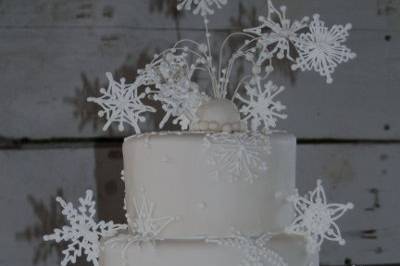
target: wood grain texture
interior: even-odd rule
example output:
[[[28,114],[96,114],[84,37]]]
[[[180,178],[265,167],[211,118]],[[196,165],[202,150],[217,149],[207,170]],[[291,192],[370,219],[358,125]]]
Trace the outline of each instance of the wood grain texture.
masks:
[[[352,201],[356,206],[355,210],[348,213],[338,221],[343,235],[348,244],[344,247],[329,243],[324,244],[321,254],[321,263],[325,265],[343,265],[346,258],[359,265],[394,263],[399,261],[397,248],[400,244],[400,218],[397,214],[398,200],[400,145],[327,145],[298,145],[297,182],[301,194],[313,189],[317,178],[321,178],[326,189],[329,201],[342,202]],[[41,226],[41,221],[46,221],[56,213],[46,212],[47,216],[35,210],[26,195],[50,207],[50,198],[60,188],[66,199],[74,202],[88,187],[97,190],[99,216],[104,220],[112,219],[118,222],[123,222],[122,201],[124,190],[119,174],[122,167],[121,146],[117,145],[108,147],[83,147],[37,150],[38,149],[0,151],[0,185],[2,189],[0,204],[1,210],[8,210],[8,218],[3,220],[3,225],[0,229],[0,246],[7,256],[0,265],[30,265],[32,259],[39,246],[40,241],[32,235],[30,241],[27,240],[27,230],[39,225],[38,229],[47,232],[50,228]]]
[[[0,136],[9,138],[94,137],[98,136],[119,135],[118,132],[101,132],[103,122],[97,116],[97,106],[85,103],[86,96],[98,94],[98,88],[106,85],[105,72],[111,71],[132,79],[138,67],[143,67],[150,59],[154,52],[167,48],[181,36],[202,40],[204,34],[191,25],[202,26],[201,21],[197,21],[187,14],[179,20],[180,25],[186,25],[177,29],[174,18],[166,12],[166,5],[161,5],[161,11],[156,13],[158,1],[65,1],[2,1],[0,5],[0,69],[2,84],[0,91],[0,124],[8,126],[0,128]],[[301,138],[400,139],[398,96],[400,44],[396,23],[400,21],[396,4],[391,1],[364,1],[339,1],[334,3],[330,1],[283,1],[296,14],[311,14],[319,10],[332,23],[352,21],[354,28],[348,44],[358,55],[357,59],[338,68],[333,85],[326,85],[323,78],[314,73],[303,73],[289,74],[285,69],[273,79],[288,87],[281,100],[288,106],[289,119],[281,122],[280,129],[286,129]],[[214,35],[217,45],[230,28],[249,26],[259,13],[263,12],[263,1],[243,1],[242,16],[238,16],[238,1],[234,1],[214,17],[218,30]],[[104,9],[108,10],[114,15],[103,15]],[[254,6],[257,13],[249,12]],[[147,129],[154,128],[150,121]],[[288,74],[293,80],[288,84]]]

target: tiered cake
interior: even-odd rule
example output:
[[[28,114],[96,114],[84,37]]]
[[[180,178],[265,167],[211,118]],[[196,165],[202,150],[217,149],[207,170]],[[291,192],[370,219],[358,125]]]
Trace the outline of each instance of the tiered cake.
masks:
[[[131,266],[186,265],[239,265],[241,261],[246,265],[286,265],[301,266],[318,265],[317,255],[307,253],[304,236],[283,233],[286,227],[290,225],[295,215],[293,208],[285,197],[295,192],[295,174],[296,140],[294,136],[284,133],[263,134],[242,132],[220,133],[210,132],[180,132],[145,134],[126,138],[123,146],[127,217],[132,231],[140,233],[141,237],[148,237],[154,241],[149,244],[139,244],[134,235],[122,234],[104,241],[100,257],[100,265],[104,266],[127,265]],[[270,264],[253,264],[259,259]]]
[[[318,14],[293,21],[287,18],[285,7],[275,8],[269,0],[267,16],[258,18],[262,25],[229,35],[220,49],[219,64],[214,64],[208,18],[217,9],[226,4],[228,0],[179,0],[178,9],[192,10],[204,18],[206,42],[200,43],[190,40],[182,40],[156,56],[145,68],[138,71],[136,80],[129,84],[122,77],[119,83],[108,72],[109,87],[100,91],[101,97],[87,99],[101,106],[99,115],[106,117],[105,131],[114,121],[119,124],[118,128],[124,131],[124,124],[130,124],[137,134],[126,139],[123,145],[125,193],[126,225],[94,221],[95,210],[91,190],[79,201],[81,206],[77,209],[62,199],[58,199],[70,224],[46,236],[44,240],[71,241],[64,253],[63,266],[75,261],[84,252],[88,260],[96,266],[170,266],[183,265],[202,266],[206,265],[225,266],[317,266],[319,248],[325,239],[345,244],[336,222],[353,204],[328,204],[320,179],[316,188],[303,197],[298,194],[295,185],[296,140],[294,136],[280,131],[272,131],[279,119],[286,119],[285,106],[275,98],[285,89],[271,82],[274,60],[286,59],[293,70],[314,70],[326,78],[327,83],[331,83],[334,70],[340,64],[356,56],[345,44],[351,25],[327,27]],[[162,129],[169,121],[181,127],[182,131],[172,132],[141,133],[139,125],[156,112],[164,115],[158,126]],[[244,44],[234,51],[223,68],[224,47],[234,37],[245,38]],[[236,85],[229,82],[239,60],[247,72]],[[209,78],[208,85],[198,81],[197,72],[204,72]]]

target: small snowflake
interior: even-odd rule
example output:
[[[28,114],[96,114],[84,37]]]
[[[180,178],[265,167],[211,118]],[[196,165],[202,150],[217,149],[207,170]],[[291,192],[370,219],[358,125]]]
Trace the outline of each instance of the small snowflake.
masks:
[[[305,234],[309,240],[307,246],[308,251],[312,253],[318,252],[324,239],[339,242],[340,245],[344,245],[345,241],[341,236],[340,230],[335,221],[341,217],[348,210],[352,209],[355,206],[351,203],[343,204],[328,204],[326,200],[325,192],[321,184],[321,180],[318,180],[316,189],[302,197],[297,194],[289,197],[289,201],[293,203],[297,216],[290,226],[285,230],[289,233],[296,233]]]
[[[91,190],[87,190],[85,198],[79,198],[80,206],[76,210],[71,203],[66,202],[60,197],[55,198],[63,208],[62,213],[70,223],[70,226],[63,226],[62,229],[55,229],[53,234],[44,236],[43,239],[46,241],[54,240],[58,243],[62,241],[69,241],[71,242],[66,249],[62,252],[65,256],[61,263],[62,266],[64,266],[70,263],[76,263],[76,258],[82,256],[82,250],[87,257],[87,261],[93,263],[93,265],[98,266],[99,248],[99,239],[102,237],[109,237],[115,235],[120,230],[126,229],[127,225],[115,224],[112,222],[107,222],[101,221],[97,223],[93,220],[96,213],[94,200],[92,202],[93,193]]]
[[[280,60],[286,56],[289,60],[294,60],[290,54],[290,43],[293,43],[297,38],[297,33],[301,30],[308,27],[309,18],[305,17],[299,21],[296,20],[292,21],[286,17],[286,6],[280,6],[280,12],[273,6],[272,1],[268,0],[268,13],[267,17],[260,16],[259,20],[262,24],[259,26],[254,28],[246,29],[243,31],[255,34],[261,37],[258,43],[262,48],[263,53],[267,53],[262,57],[267,58],[271,55],[277,53],[277,56]]]
[[[249,83],[245,85],[246,89],[247,97],[245,98],[238,93],[234,97],[243,104],[239,111],[242,115],[242,119],[249,123],[251,130],[256,131],[262,127],[266,130],[276,127],[277,118],[286,119],[287,115],[281,112],[287,108],[279,101],[275,101],[275,97],[284,90],[284,87],[279,87],[269,81],[262,87],[260,78],[256,78]]]
[[[263,134],[245,133],[236,133],[232,134],[220,133],[215,134],[209,134],[205,136],[203,144],[209,157],[206,162],[210,165],[213,166],[212,173],[217,179],[221,178],[231,182],[239,179],[240,178],[251,183],[265,174],[267,170],[267,166],[265,161],[266,155],[270,153],[270,144],[268,136]]]
[[[182,129],[187,129],[191,121],[195,120],[196,115],[195,112],[199,106],[206,97],[202,94],[199,91],[198,85],[191,81],[194,66],[190,67],[186,60],[187,53],[185,53],[178,55],[171,53],[167,53],[166,55],[152,63],[151,66],[146,67],[147,71],[142,71],[140,74],[150,78],[155,82],[151,85],[155,85],[156,89],[152,89],[147,86],[146,93],[153,99],[162,102],[162,108],[166,113],[158,126],[162,129],[171,116],[175,117],[172,122],[180,125]],[[150,85],[150,82],[146,84]]]
[[[177,6],[178,10],[182,10],[184,7],[187,11],[192,9],[192,5],[195,5],[193,12],[195,15],[200,14],[201,16],[205,16],[214,14],[214,9],[213,11],[214,4],[217,8],[221,8],[222,6],[227,4],[228,0],[180,0],[180,2]]]
[[[98,104],[103,109],[98,113],[100,117],[106,116],[107,122],[103,128],[104,132],[114,122],[119,122],[118,130],[123,131],[124,129],[124,123],[127,123],[134,127],[136,133],[141,133],[138,123],[145,121],[145,117],[143,114],[147,112],[155,112],[155,109],[142,103],[142,99],[146,97],[145,93],[139,93],[137,83],[130,84],[126,84],[124,78],[121,79],[119,83],[114,80],[111,73],[105,73],[109,81],[109,85],[107,89],[99,89],[102,96],[98,98],[90,97],[87,100]]]
[[[154,218],[155,204],[148,199],[144,190],[142,192],[141,199],[134,198],[134,204],[136,212],[136,216],[133,221],[129,219],[130,228],[140,241],[147,241],[156,239],[159,234],[171,223],[177,220],[179,218],[169,216]]]
[[[343,45],[349,35],[348,31],[351,29],[351,24],[346,24],[345,26],[339,25],[334,25],[330,30],[326,27],[324,22],[319,19],[319,14],[314,15],[309,27],[310,32],[302,33],[294,43],[298,51],[299,55],[296,62],[292,67],[294,70],[299,69],[303,71],[308,70],[313,70],[317,72],[322,76],[326,76],[327,83],[332,83],[333,80],[331,76],[334,72],[338,64],[345,62],[356,57],[356,54],[351,51],[350,49]]]
[[[216,243],[220,245],[232,247],[238,249],[243,255],[243,259],[240,265],[245,266],[289,266],[280,255],[267,247],[267,243],[271,240],[271,236],[267,234],[264,234],[256,238],[244,236],[240,233],[236,233],[234,237],[222,239],[211,239],[207,241],[211,243]]]

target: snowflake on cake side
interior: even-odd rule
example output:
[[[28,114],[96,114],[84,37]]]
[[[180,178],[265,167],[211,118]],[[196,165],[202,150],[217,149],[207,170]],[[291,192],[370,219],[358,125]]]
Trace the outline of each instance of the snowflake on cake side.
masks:
[[[103,221],[96,223],[94,217],[96,213],[94,200],[92,202],[93,193],[91,190],[87,190],[85,198],[79,198],[80,205],[77,209],[73,207],[72,203],[65,202],[62,198],[58,197],[56,199],[63,208],[62,213],[70,223],[69,227],[64,225],[62,229],[55,229],[53,234],[44,236],[43,239],[46,241],[54,240],[58,243],[62,241],[66,241],[71,242],[63,252],[64,257],[60,265],[65,266],[69,263],[76,263],[76,258],[82,256],[82,252],[87,256],[86,260],[93,263],[94,266],[98,266],[99,248],[99,239],[102,237],[110,237],[115,235],[120,230],[126,229],[128,225],[115,224],[111,221],[107,223]]]
[[[171,223],[178,220],[178,217],[167,216],[161,217],[154,217],[155,207],[155,203],[149,200],[144,189],[141,189],[141,197],[135,198],[133,200],[136,213],[136,216],[132,221],[129,217],[128,222],[130,227],[136,237],[136,241],[148,241],[155,240],[164,229]]]
[[[216,243],[220,245],[236,248],[242,253],[243,259],[240,264],[242,266],[289,266],[280,255],[267,247],[267,243],[271,240],[271,236],[267,234],[263,234],[257,237],[253,237],[245,236],[240,233],[235,233],[234,237],[222,239],[210,239],[206,242],[212,243]]]
[[[242,179],[251,183],[263,176],[265,176],[267,169],[267,165],[265,161],[266,156],[270,153],[270,141],[268,136],[260,133],[234,133],[230,134],[224,133],[217,133],[215,134],[208,134],[204,137],[203,144],[207,157],[207,162],[212,168],[212,175],[217,178],[231,182]]]
[[[346,211],[353,209],[354,205],[350,203],[345,204],[327,203],[325,192],[321,184],[321,180],[318,180],[316,189],[310,192],[303,197],[299,196],[297,193],[294,195],[289,197],[288,199],[294,206],[297,216],[289,227],[284,230],[288,233],[305,234],[308,240],[307,248],[310,253],[314,253],[319,251],[322,244],[325,239],[337,242],[341,245],[345,245],[345,241],[342,237],[338,226],[335,221],[345,214]]]
[[[88,102],[93,102],[98,104],[103,109],[98,113],[100,117],[106,116],[107,122],[103,128],[104,132],[114,121],[119,123],[118,130],[123,131],[124,129],[124,123],[130,124],[134,128],[136,133],[140,133],[139,122],[144,122],[145,118],[144,113],[149,112],[155,112],[155,109],[142,103],[142,99],[146,97],[146,94],[138,92],[138,85],[135,83],[129,84],[125,83],[125,79],[123,77],[119,82],[115,81],[111,73],[105,73],[109,81],[109,85],[107,89],[102,88],[100,91],[103,95],[97,98],[91,97],[87,98]]]

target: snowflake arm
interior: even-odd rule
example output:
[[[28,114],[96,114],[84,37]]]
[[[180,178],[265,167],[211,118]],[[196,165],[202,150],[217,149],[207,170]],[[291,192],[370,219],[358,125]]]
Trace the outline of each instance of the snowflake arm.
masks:
[[[185,9],[187,10],[191,10],[193,5],[194,6],[195,6],[192,13],[196,15],[199,14],[204,17],[205,16],[214,14],[214,5],[218,8],[222,8],[222,6],[227,4],[228,0],[180,0],[180,1],[177,6],[178,11],[179,10]]]
[[[314,15],[309,27],[310,32],[303,33],[295,40],[294,44],[299,54],[295,64],[291,66],[293,70],[299,69],[303,71],[308,70],[313,70],[326,77],[327,83],[333,83],[332,75],[338,65],[356,57],[356,54],[351,51],[350,49],[343,45],[349,35],[348,31],[352,28],[351,24],[341,25],[335,25],[328,29],[323,21],[321,21],[319,15]]]
[[[130,227],[134,232],[138,240],[143,241],[147,241],[156,239],[161,232],[171,223],[177,220],[177,218],[172,216],[158,217],[154,217],[155,204],[147,198],[145,191],[143,189],[142,193],[141,198],[133,198],[136,214],[135,219],[131,220],[129,216]]]
[[[69,263],[75,263],[77,258],[78,257],[82,256],[82,251],[86,256],[86,260],[93,263],[94,266],[98,266],[99,248],[99,241],[101,237],[107,237],[115,235],[120,230],[126,229],[128,225],[117,224],[101,221],[97,223],[93,220],[96,213],[95,208],[95,202],[92,201],[93,193],[91,190],[87,190],[85,198],[79,198],[80,205],[77,209],[73,207],[72,203],[68,203],[59,197],[56,199],[63,208],[62,213],[71,224],[68,226],[63,226],[62,229],[55,229],[53,234],[43,236],[44,241],[55,241],[58,243],[62,241],[70,242],[65,250],[61,252],[65,255],[60,265],[65,266]]]
[[[240,233],[235,233],[234,237],[222,239],[208,239],[207,242],[230,247],[235,248],[242,254],[242,260],[241,265],[246,266],[262,266],[266,265],[273,266],[289,266],[280,255],[276,252],[267,247],[267,243],[271,240],[271,235],[267,234],[262,235],[257,237],[251,237],[245,236]]]
[[[261,78],[257,77],[245,85],[247,97],[243,97],[238,93],[233,97],[243,105],[239,110],[242,116],[242,120],[247,122],[250,126],[251,130],[255,131],[262,127],[263,127],[267,130],[276,127],[276,123],[278,119],[286,119],[287,115],[281,112],[287,108],[279,101],[275,101],[275,97],[284,90],[284,86],[278,87],[269,80],[263,87],[261,83]]]
[[[304,234],[308,240],[307,248],[310,253],[318,252],[324,240],[325,239],[337,242],[341,245],[345,245],[345,240],[342,238],[340,230],[335,221],[345,214],[344,213],[354,207],[353,203],[341,204],[328,204],[326,200],[325,192],[321,184],[321,180],[318,180],[316,189],[310,192],[303,197],[299,196],[297,193],[294,195],[289,197],[289,201],[293,204],[297,216],[289,227],[286,228],[286,232],[293,233]]]
[[[103,109],[97,114],[101,117],[106,116],[107,121],[103,128],[104,131],[108,129],[112,122],[119,122],[118,130],[123,131],[124,129],[124,123],[130,124],[134,129],[136,133],[140,133],[139,122],[144,122],[145,118],[144,113],[149,112],[155,112],[156,110],[152,107],[143,104],[141,100],[146,97],[145,93],[138,93],[138,87],[142,84],[135,83],[126,85],[124,77],[119,82],[115,81],[111,73],[105,73],[109,81],[109,85],[107,89],[99,89],[102,96],[97,98],[91,97],[87,98],[88,102],[93,102],[99,105]]]

